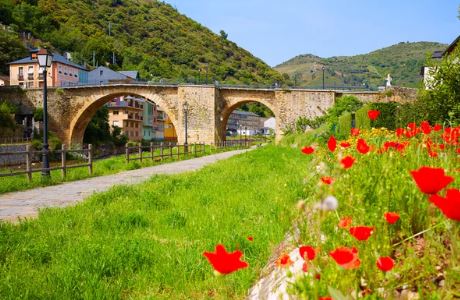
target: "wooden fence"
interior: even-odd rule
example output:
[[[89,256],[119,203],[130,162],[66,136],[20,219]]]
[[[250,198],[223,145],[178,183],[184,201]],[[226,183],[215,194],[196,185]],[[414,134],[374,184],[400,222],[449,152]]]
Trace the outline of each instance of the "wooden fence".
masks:
[[[66,145],[62,145],[61,150],[49,151],[48,152],[49,155],[54,155],[59,154],[61,159],[60,160],[60,165],[48,168],[49,171],[54,170],[61,170],[61,175],[63,179],[66,177],[68,169],[84,167],[88,167],[88,171],[91,176],[93,169],[92,146],[93,145],[89,144],[87,149],[66,149]],[[41,158],[44,152],[43,150],[37,151],[32,150],[31,145],[26,145],[26,151],[4,152],[0,154],[0,156],[17,155],[24,155],[26,164],[25,170],[17,171],[6,173],[0,173],[0,177],[14,176],[19,175],[27,174],[28,180],[31,181],[32,179],[32,174],[44,170],[43,168],[33,168],[32,163],[38,161],[33,159],[38,156],[37,155]],[[75,164],[67,165],[67,156],[71,153],[81,153],[84,158],[86,162],[81,164]]]
[[[0,137],[0,144],[9,144],[24,143],[29,142],[33,139],[29,138],[17,137]]]
[[[134,161],[138,160],[141,162],[146,159],[156,160],[158,161],[162,160],[166,158],[172,158],[177,157],[178,160],[182,156],[184,157],[190,155],[196,156],[200,153],[205,154],[206,147],[204,143],[196,143],[185,145],[181,145],[170,143],[165,144],[161,142],[158,146],[153,143],[150,143],[150,145],[146,146],[139,144],[136,146],[130,146],[126,145],[125,152],[126,162]]]

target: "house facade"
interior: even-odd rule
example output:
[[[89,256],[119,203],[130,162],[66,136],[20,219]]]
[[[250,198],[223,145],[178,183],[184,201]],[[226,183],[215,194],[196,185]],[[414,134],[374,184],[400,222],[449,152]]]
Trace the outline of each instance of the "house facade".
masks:
[[[122,71],[118,72],[103,66],[100,66],[93,70],[88,73],[88,84],[99,85],[103,84],[116,83],[127,83],[132,82],[137,80],[138,76],[138,71]]]
[[[128,96],[121,96],[114,99],[110,102],[107,105],[109,112],[109,124],[112,129],[115,126],[120,128],[122,133],[127,136],[130,141],[140,141],[143,139],[144,109],[144,100],[139,98]]]
[[[265,118],[261,117],[254,113],[240,110],[234,110],[230,115],[227,124],[227,131],[228,135],[255,135],[263,132]]]
[[[88,72],[86,68],[82,66],[72,62],[60,54],[53,53],[53,61],[51,67],[47,71],[47,85],[51,87],[69,86],[74,85],[83,84],[88,81]],[[15,86],[19,86],[23,88],[42,88],[44,83],[43,72],[38,63],[37,54],[38,51],[32,51],[29,57],[28,57],[9,63],[10,75],[10,85]]]

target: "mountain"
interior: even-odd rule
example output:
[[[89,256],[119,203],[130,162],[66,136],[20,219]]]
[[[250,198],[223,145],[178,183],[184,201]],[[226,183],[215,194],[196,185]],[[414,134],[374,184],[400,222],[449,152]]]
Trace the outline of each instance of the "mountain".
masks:
[[[431,42],[418,42],[410,43],[403,42],[398,44],[366,54],[351,56],[342,56],[326,58],[322,58],[311,54],[301,55],[293,58],[275,67],[278,72],[288,74],[291,79],[296,82],[298,86],[303,86],[318,87],[322,86],[322,67],[325,66],[325,85],[330,87],[337,86],[368,86],[375,88],[385,84],[385,79],[389,73],[393,79],[392,84],[395,85],[409,87],[416,87],[421,80],[420,71],[428,55],[437,50],[443,50],[448,46],[443,44]]]
[[[61,52],[71,52],[74,62],[91,65],[106,65],[116,70],[139,70],[142,79],[149,80],[167,79],[184,81],[199,80],[204,83],[207,72],[209,82],[214,79],[227,83],[249,83],[271,84],[276,81],[284,81],[283,76],[259,59],[229,40],[223,31],[218,35],[191,19],[181,14],[173,7],[160,1],[148,0],[0,0],[0,43],[9,44],[13,33],[16,40],[21,39],[32,46],[47,46]],[[25,51],[18,46],[12,55],[5,55],[0,63],[5,72],[4,60],[17,58]]]

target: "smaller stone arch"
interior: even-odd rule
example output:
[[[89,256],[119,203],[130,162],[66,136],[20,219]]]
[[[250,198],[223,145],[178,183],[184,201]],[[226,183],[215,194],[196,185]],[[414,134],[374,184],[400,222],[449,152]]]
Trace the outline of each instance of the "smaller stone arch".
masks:
[[[70,126],[67,143],[71,145],[82,145],[85,131],[88,125],[96,113],[102,106],[110,101],[114,98],[121,96],[131,95],[145,98],[147,101],[154,102],[162,108],[171,120],[176,129],[177,127],[177,113],[160,95],[153,93],[134,91],[132,92],[128,90],[127,91],[117,92],[109,92],[103,95],[91,96],[85,99],[84,104],[78,111],[76,115],[72,120]]]

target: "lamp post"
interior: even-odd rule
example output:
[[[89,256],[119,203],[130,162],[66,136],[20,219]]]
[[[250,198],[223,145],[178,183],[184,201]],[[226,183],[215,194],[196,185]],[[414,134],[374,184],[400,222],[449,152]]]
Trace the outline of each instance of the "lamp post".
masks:
[[[322,88],[324,91],[325,87],[325,66],[322,66]]]
[[[185,125],[185,135],[184,152],[188,153],[188,112],[189,106],[187,101],[186,100],[183,104],[184,117]]]
[[[42,48],[37,52],[38,62],[40,67],[43,71],[43,120],[44,124],[43,135],[42,172],[42,177],[50,177],[49,159],[48,155],[49,150],[48,139],[48,124],[47,101],[47,68],[51,67],[52,61],[54,56],[46,50]]]
[[[246,146],[247,142],[247,126],[245,126],[244,129],[244,145],[246,148],[247,144]]]

